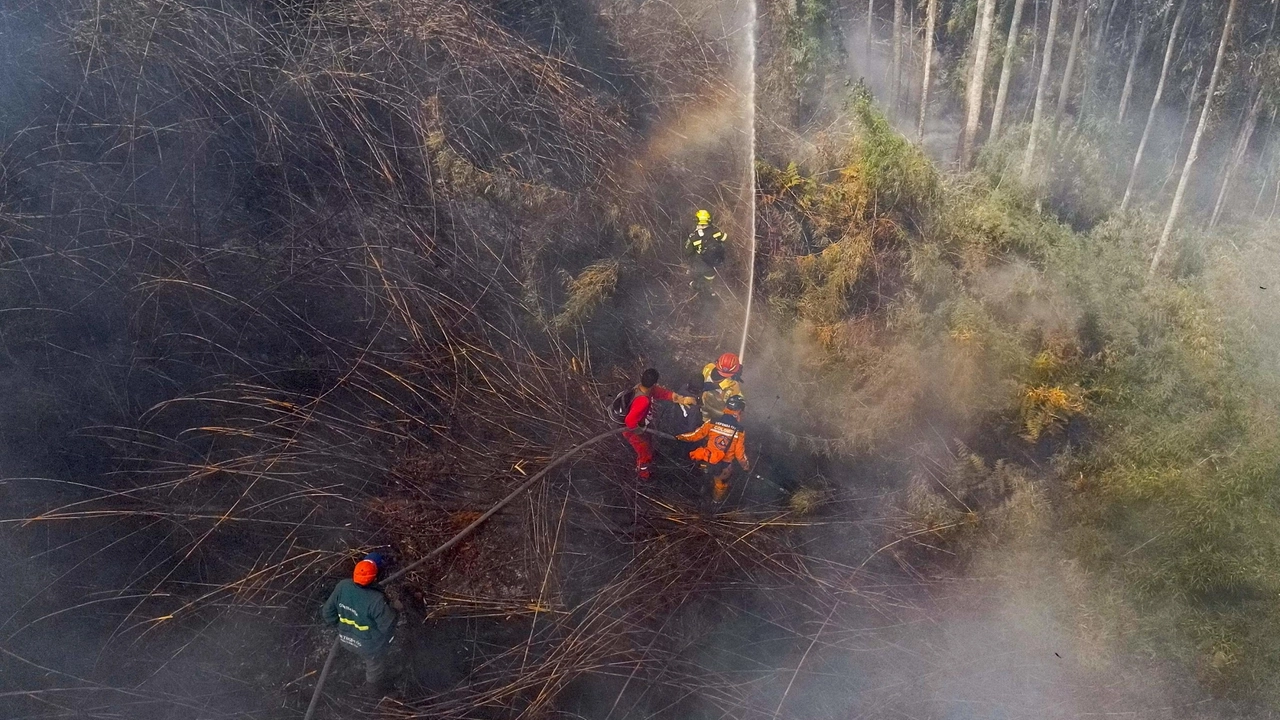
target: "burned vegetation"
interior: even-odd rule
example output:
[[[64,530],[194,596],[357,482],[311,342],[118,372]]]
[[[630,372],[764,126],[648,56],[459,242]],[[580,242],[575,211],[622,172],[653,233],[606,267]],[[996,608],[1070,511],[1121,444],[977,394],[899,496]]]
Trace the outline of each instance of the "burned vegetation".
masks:
[[[1234,0],[1224,10],[1187,2],[795,2],[424,0],[14,2],[0,10],[0,439],[5,614],[0,622],[0,716],[301,718],[315,694],[315,717],[484,718],[1077,717],[1094,714],[1197,717],[1275,707],[1277,588],[1273,340],[1280,327],[1264,296],[1277,263],[1258,209],[1274,205],[1273,6]],[[751,463],[722,506],[708,506],[684,445],[660,439],[652,482],[638,482],[631,449],[615,435],[574,456],[445,553],[431,553],[581,442],[619,430],[606,405],[651,365],[679,393],[700,394],[704,364],[743,342]],[[366,696],[354,665],[342,661],[316,695],[329,642],[315,612],[336,580],[371,548],[407,572],[387,588],[399,616],[395,697]],[[679,254],[697,209],[709,209],[730,240],[713,301],[695,296]],[[1199,142],[1227,153],[1218,178],[1192,177]],[[653,411],[663,432],[695,428],[700,417],[669,405]],[[1137,94],[1152,107],[1144,127],[1124,123]],[[1165,80],[1180,109],[1170,121],[1159,109]]]
[[[9,568],[43,557],[49,573],[26,574],[16,594],[34,610],[8,617],[3,702],[17,716],[105,716],[127,706],[131,717],[275,717],[305,708],[326,639],[311,629],[317,602],[356,550],[381,544],[406,563],[438,544],[559,452],[611,426],[602,408],[649,334],[591,318],[635,266],[662,267],[658,247],[685,225],[662,204],[673,192],[716,194],[715,165],[690,173],[644,143],[646,131],[698,96],[725,97],[726,39],[700,24],[671,27],[664,9],[646,6],[580,16],[522,3],[394,2],[172,3],[117,0],[56,6],[33,3],[3,10],[8,54],[0,207],[9,522]],[[468,717],[587,712],[764,713],[753,700],[774,669],[738,654],[749,632],[707,644],[713,616],[755,614],[779,624],[778,653],[815,613],[833,611],[836,576],[819,581],[797,552],[780,512],[708,523],[659,491],[628,492],[620,442],[546,484],[438,562],[418,568],[394,589],[410,635],[403,700],[378,712],[405,717]],[[373,710],[340,671],[319,711],[326,717]],[[679,271],[658,270],[648,302],[671,308]]]

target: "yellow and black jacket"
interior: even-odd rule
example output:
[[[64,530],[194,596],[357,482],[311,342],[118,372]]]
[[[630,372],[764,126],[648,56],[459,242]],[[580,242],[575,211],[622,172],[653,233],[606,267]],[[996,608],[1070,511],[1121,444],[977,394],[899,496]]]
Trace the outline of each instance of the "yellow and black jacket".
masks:
[[[735,395],[745,396],[739,375],[727,376],[721,374],[714,363],[709,363],[703,367],[703,382],[701,399],[704,419],[712,419],[721,417],[724,413],[726,400]]]
[[[685,249],[686,255],[691,258],[695,257],[714,269],[723,262],[726,254],[725,245],[727,238],[726,234],[713,225],[708,224],[704,226],[697,226],[687,239]]]

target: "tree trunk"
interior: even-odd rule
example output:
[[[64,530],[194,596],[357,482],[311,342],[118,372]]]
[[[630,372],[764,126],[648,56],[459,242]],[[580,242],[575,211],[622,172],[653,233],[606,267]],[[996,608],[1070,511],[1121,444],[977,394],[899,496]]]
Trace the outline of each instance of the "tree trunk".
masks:
[[[937,0],[928,0],[925,36],[924,61],[923,77],[918,128],[918,138],[923,141],[929,104],[929,96],[932,66],[932,58],[934,46],[934,35],[937,18]]]
[[[1211,110],[1213,100],[1223,61],[1229,42],[1237,4],[1237,0],[1230,0],[1217,53],[1206,91],[1206,96],[1200,117],[1186,161],[1184,165],[1168,216],[1149,269],[1148,279],[1154,276],[1172,233],[1198,153]]]
[[[902,57],[902,32],[903,0],[895,0],[893,10],[892,43],[892,58],[890,72],[890,115],[896,115],[900,100]]]
[[[1222,180],[1209,223],[1210,228],[1215,227],[1219,222],[1229,188],[1247,152],[1256,124],[1263,98],[1263,93],[1261,88],[1255,93],[1255,99],[1247,111],[1235,143],[1224,167]]]
[[[980,13],[972,73],[969,80],[966,103],[967,108],[964,132],[961,140],[960,165],[962,169],[968,169],[971,164],[981,117],[983,93],[991,38],[994,22],[996,0],[982,0],[979,7]]]
[[[1117,119],[1119,123],[1123,123],[1127,112],[1129,101],[1131,97],[1133,82],[1135,71],[1142,48],[1146,29],[1146,22],[1145,19],[1139,22],[1134,43],[1134,47],[1128,67],[1119,104]]]
[[[1202,61],[1197,67],[1184,116],[1184,122],[1180,128],[1178,136],[1178,141],[1165,178],[1161,184],[1159,194],[1164,195],[1168,189],[1169,184],[1177,173],[1184,159],[1183,150],[1194,115],[1195,105],[1199,94],[1202,88],[1200,82],[1203,76],[1204,65]],[[1186,45],[1189,44],[1192,33],[1188,32],[1187,41],[1182,49],[1186,51]]]
[[[1006,45],[992,119],[990,133],[990,137],[994,140],[998,136],[1001,129],[1008,89],[1012,74],[1013,59],[1016,47],[1021,16],[1025,5],[1025,0],[1015,0],[1014,8]]]
[[[1268,216],[1268,222],[1273,221],[1277,211],[1277,207],[1280,206],[1280,180],[1276,184],[1275,196]]]
[[[1078,50],[1089,0],[1077,0],[1077,11],[1063,79],[1055,112],[1054,123],[1054,133],[1056,137],[1057,127],[1061,122],[1070,96],[1074,69],[1078,54]]]
[[[913,106],[913,89],[909,80],[911,71],[915,66],[915,8],[914,3],[906,5],[906,22],[904,60],[898,80],[902,88],[903,98],[902,103],[903,109],[909,112]]]
[[[1104,19],[1094,36],[1090,59],[1083,87],[1082,93],[1087,103],[1095,84],[1097,71],[1102,62],[1101,58],[1102,48],[1108,36],[1114,12],[1118,4],[1118,0],[1109,0],[1108,10],[1102,15]]]
[[[1274,136],[1277,109],[1273,107],[1263,147],[1260,153],[1260,162],[1265,165],[1266,169],[1253,210],[1253,214],[1257,215],[1264,194],[1274,175],[1274,164],[1271,159]]]
[[[869,75],[871,60],[873,55],[874,31],[874,8],[875,0],[868,0],[868,10],[866,20],[866,42],[864,54],[864,74]]]
[[[1024,184],[1030,182],[1032,169],[1036,153],[1040,129],[1043,117],[1043,109],[1052,63],[1052,57],[1061,0],[1051,0],[1050,13],[1039,77],[1037,87],[1028,143],[1024,156],[1021,172],[1021,179]]]
[[[1254,90],[1255,98],[1248,110],[1233,149],[1225,164],[1221,184],[1209,224],[1211,228],[1217,225],[1222,213],[1230,186],[1247,153],[1257,122],[1263,99],[1264,88],[1260,74],[1254,73],[1249,83],[1250,88]],[[1280,3],[1273,3],[1273,12],[1260,55],[1266,61],[1273,35],[1277,12],[1280,8]]]
[[[1121,213],[1126,211],[1130,202],[1142,159],[1158,110],[1173,57],[1177,36],[1186,6],[1187,0],[1183,0],[1174,16],[1168,39],[1158,82],[1141,138],[1135,156],[1129,178],[1120,208]]]

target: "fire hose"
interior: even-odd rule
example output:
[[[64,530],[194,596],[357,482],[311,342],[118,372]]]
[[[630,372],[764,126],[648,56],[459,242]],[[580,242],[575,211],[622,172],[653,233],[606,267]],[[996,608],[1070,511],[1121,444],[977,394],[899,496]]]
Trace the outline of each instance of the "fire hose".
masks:
[[[424,556],[389,575],[380,584],[387,585],[402,577],[410,571],[435,558],[454,547],[491,517],[531,488],[551,471],[579,452],[609,437],[628,431],[628,428],[622,427],[595,436],[566,451],[537,473],[532,476],[497,503],[447,541]],[[317,684],[304,716],[304,720],[311,720],[340,643],[336,638],[329,651],[317,680]],[[632,431],[642,432],[668,439],[675,439],[670,435],[643,426]]]

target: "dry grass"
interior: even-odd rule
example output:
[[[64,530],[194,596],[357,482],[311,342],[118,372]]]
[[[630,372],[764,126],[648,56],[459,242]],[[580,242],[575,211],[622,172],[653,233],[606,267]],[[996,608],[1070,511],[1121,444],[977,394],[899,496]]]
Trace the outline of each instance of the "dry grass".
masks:
[[[618,261],[606,261],[589,266],[567,283],[568,297],[560,314],[555,318],[554,325],[562,329],[569,326],[581,323],[588,319],[595,310],[613,294],[618,282],[619,265]]]

